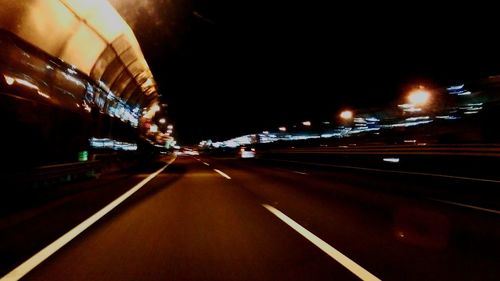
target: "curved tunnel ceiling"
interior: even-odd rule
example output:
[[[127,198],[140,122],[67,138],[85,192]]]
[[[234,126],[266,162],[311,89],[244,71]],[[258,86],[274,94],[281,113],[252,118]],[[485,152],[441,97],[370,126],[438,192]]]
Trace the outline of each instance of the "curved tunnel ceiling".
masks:
[[[145,60],[137,40],[129,26],[106,0],[25,0],[23,1],[3,1],[0,13],[0,27],[9,30],[34,45],[55,57],[59,58],[72,65],[88,75],[94,80],[103,84],[116,95],[132,106],[146,108],[158,103],[158,96],[157,87],[152,74]]]

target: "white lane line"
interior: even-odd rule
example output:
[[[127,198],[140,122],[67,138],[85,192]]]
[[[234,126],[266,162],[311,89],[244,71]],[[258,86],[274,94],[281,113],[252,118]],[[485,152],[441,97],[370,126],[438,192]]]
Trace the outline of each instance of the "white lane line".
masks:
[[[416,175],[425,176],[445,178],[464,180],[482,182],[496,183],[500,183],[500,180],[485,179],[468,177],[456,176],[440,174],[430,173],[417,172],[394,170],[388,170],[372,168],[358,167],[354,166],[338,165],[318,163],[308,162],[304,162],[287,160],[273,159],[267,159],[272,161],[290,163],[307,164],[316,166],[325,167],[341,168],[357,170],[378,172],[398,174]]]
[[[458,206],[476,210],[478,210],[482,211],[496,214],[500,214],[500,211],[486,208],[479,207],[477,206],[460,203],[451,201],[437,199],[433,198],[429,198],[430,200],[443,203],[446,204]]]
[[[264,207],[308,240],[338,262],[345,267],[362,280],[367,281],[379,281],[381,280],[360,266],[337,250],[315,235],[284,214],[280,211],[271,206],[266,204],[262,204],[263,208]]]
[[[217,169],[214,169],[215,172],[219,173],[219,174],[227,179],[231,179],[232,178],[223,172]]]
[[[93,215],[59,238],[34,255],[26,261],[1,278],[0,281],[11,281],[18,280],[24,276],[33,269],[72,240],[120,204],[158,175],[177,158],[175,156],[170,162],[143,180],[135,186],[109,204]]]
[[[308,175],[308,173],[297,171],[293,171],[291,172],[303,175]]]
[[[204,165],[209,166],[210,166],[210,164],[206,162],[202,162]]]

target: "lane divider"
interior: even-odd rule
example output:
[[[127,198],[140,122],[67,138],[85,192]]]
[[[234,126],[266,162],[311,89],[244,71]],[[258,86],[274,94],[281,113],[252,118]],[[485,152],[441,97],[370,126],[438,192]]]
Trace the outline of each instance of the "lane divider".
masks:
[[[227,179],[231,180],[230,179],[232,178],[223,172],[217,169],[212,169],[219,174]]]
[[[271,206],[266,204],[262,204],[262,206],[288,225],[328,255],[350,271],[362,280],[365,281],[378,281],[382,280],[378,278],[350,259],[339,251],[331,246],[321,239],[309,231],[277,209]]]
[[[33,269],[44,261],[76,237],[120,204],[140,189],[150,181],[166,169],[169,165],[175,161],[176,157],[172,158],[166,165],[150,175],[132,188],[96,213],[59,238],[34,255],[26,261],[1,278],[0,281],[16,281],[20,279]]]

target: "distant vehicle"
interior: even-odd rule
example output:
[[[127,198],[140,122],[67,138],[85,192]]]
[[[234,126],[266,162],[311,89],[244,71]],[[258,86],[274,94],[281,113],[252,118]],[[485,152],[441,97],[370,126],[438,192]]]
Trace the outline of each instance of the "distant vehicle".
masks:
[[[256,152],[255,148],[251,147],[243,146],[242,148],[241,146],[238,152],[238,157],[242,159],[255,158],[256,154]]]
[[[181,149],[176,151],[175,154],[179,156],[195,156],[199,155],[199,152],[196,150],[189,148],[181,148]]]

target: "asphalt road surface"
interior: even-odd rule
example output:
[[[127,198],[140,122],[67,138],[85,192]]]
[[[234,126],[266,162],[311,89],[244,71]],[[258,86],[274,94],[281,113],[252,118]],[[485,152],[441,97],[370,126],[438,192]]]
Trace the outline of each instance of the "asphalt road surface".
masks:
[[[196,157],[179,157],[162,171],[163,163],[137,170],[105,176],[97,180],[74,184],[47,193],[39,202],[5,211],[0,218],[0,271],[5,276],[23,276],[24,280],[380,280],[498,280],[500,273],[500,214],[497,196],[500,183],[446,177],[387,173],[379,171],[319,167],[272,161]],[[12,270],[49,245],[135,186],[137,190],[70,239],[36,262],[32,270]]]

